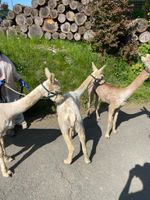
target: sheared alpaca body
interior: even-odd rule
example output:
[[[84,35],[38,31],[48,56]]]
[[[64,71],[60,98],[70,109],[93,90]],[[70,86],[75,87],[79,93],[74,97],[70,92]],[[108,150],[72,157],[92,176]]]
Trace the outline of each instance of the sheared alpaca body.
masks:
[[[45,72],[48,80],[47,80],[43,83],[44,87],[41,85],[40,85],[27,95],[21,99],[20,99],[17,101],[10,103],[1,103],[0,106],[0,121],[1,119],[0,128],[0,165],[2,173],[3,176],[7,177],[11,175],[12,173],[11,171],[7,169],[5,162],[6,161],[11,161],[12,159],[11,157],[7,155],[5,149],[3,139],[3,137],[6,133],[9,128],[9,122],[17,115],[24,112],[31,107],[40,99],[45,96],[46,98],[48,95],[48,91],[51,92],[56,93],[60,92],[60,87],[57,80],[54,79],[54,75],[49,72],[48,69],[45,69]]]
[[[87,88],[93,79],[93,77],[92,76],[88,76],[86,80],[83,82],[79,88],[66,94],[57,96],[56,102],[57,106],[58,121],[63,137],[68,149],[68,155],[66,159],[64,161],[65,164],[71,164],[73,156],[74,148],[74,147],[71,140],[72,138],[72,132],[76,132],[78,134],[81,144],[85,163],[90,163],[90,160],[87,152],[86,143],[85,132],[83,124],[83,121],[80,112],[80,98],[81,96]],[[97,69],[91,74],[96,78],[101,78],[100,74],[101,75],[103,68],[102,68],[98,70]]]
[[[107,129],[105,135],[106,138],[109,138],[111,129],[112,129],[113,132],[116,133],[116,123],[118,116],[119,110],[126,102],[131,95],[142,85],[144,81],[148,79],[150,71],[150,55],[145,56],[147,57],[142,57],[142,60],[145,65],[146,65],[146,69],[144,69],[134,81],[128,86],[124,88],[121,88],[117,87],[105,82],[105,83],[96,87],[97,86],[92,85],[89,90],[89,94],[88,111],[88,115],[90,115],[91,109],[91,104],[93,100],[94,94],[96,97],[95,105],[96,111],[96,117],[97,121],[99,120],[100,116],[98,112],[99,106],[98,101],[100,101],[105,102],[109,104],[108,111],[108,116]]]

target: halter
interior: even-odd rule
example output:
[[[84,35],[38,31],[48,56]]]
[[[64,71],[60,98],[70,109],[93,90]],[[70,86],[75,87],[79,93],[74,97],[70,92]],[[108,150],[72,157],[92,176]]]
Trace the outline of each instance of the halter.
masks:
[[[59,94],[61,94],[61,92],[55,92],[55,93],[48,90],[43,84],[44,83],[41,84],[44,89],[48,92],[48,98],[51,98],[58,95]]]
[[[99,78],[94,77],[92,74],[91,75],[94,79],[94,85],[97,86],[102,85],[100,83],[102,79],[103,81],[103,77]],[[104,80],[104,82],[105,82],[105,81]]]

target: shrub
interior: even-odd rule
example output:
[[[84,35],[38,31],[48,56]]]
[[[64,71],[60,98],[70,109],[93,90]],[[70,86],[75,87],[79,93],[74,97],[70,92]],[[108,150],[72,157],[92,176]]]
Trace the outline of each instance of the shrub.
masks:
[[[116,0],[112,1],[108,0],[99,0],[93,7],[92,20],[93,18],[93,28],[96,32],[96,36],[93,42],[93,48],[97,51],[104,53],[119,54],[124,57],[128,59],[136,54],[137,46],[136,41],[135,43],[128,40],[131,38],[131,37],[127,24],[129,24],[129,18],[132,6],[128,4],[128,0]]]

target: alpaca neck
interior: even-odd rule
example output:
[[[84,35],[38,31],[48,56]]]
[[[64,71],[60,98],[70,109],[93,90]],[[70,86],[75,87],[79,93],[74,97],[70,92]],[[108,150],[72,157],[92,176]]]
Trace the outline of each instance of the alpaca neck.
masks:
[[[83,82],[83,83],[74,91],[77,95],[79,99],[80,97],[84,92],[87,88],[92,80],[93,79],[92,76],[88,76]]]
[[[130,97],[143,83],[147,78],[148,80],[149,74],[146,70],[143,70],[139,75],[138,77],[137,75],[137,77],[130,85],[126,87],[128,97]]]
[[[15,102],[11,103],[13,104],[12,109],[12,115],[16,115],[24,112],[31,107],[36,103],[37,103],[37,101],[43,97],[43,93],[44,93],[43,89],[41,85],[38,86],[32,91],[30,93],[24,97],[20,99]]]

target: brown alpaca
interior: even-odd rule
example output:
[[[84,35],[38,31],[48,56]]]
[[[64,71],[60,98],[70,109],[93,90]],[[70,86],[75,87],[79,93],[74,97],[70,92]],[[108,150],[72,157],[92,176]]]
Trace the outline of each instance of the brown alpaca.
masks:
[[[145,68],[130,85],[126,86],[128,87],[121,88],[114,86],[109,83],[105,82],[106,83],[97,86],[94,84],[92,84],[88,91],[89,96],[88,107],[88,115],[90,115],[91,111],[91,104],[93,100],[94,94],[96,97],[95,105],[96,113],[96,117],[97,121],[99,120],[100,116],[98,112],[99,107],[98,102],[98,100],[109,104],[108,111],[108,118],[107,129],[105,135],[106,138],[109,138],[111,129],[112,129],[113,132],[116,133],[116,122],[118,117],[119,109],[125,104],[128,99],[143,83],[146,79],[148,79],[150,72],[150,54],[145,55],[147,56],[142,56],[141,59],[143,63],[144,63],[146,67]]]

